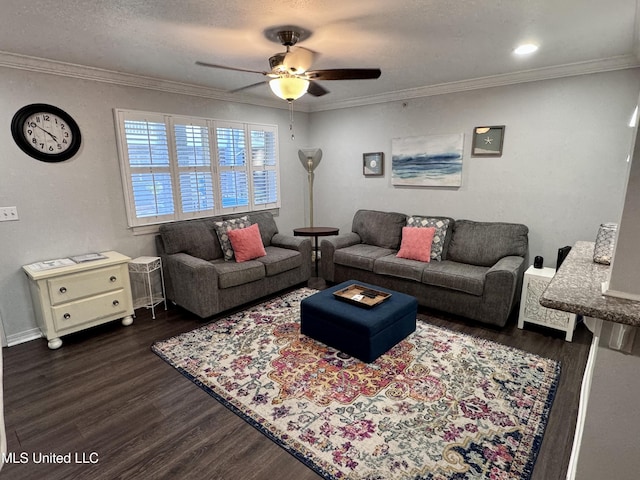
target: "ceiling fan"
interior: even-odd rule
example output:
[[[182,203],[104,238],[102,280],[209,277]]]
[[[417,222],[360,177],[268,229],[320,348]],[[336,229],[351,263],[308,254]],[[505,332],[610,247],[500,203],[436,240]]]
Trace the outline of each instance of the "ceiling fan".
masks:
[[[309,70],[317,54],[311,50],[295,45],[300,41],[309,37],[312,33],[299,27],[293,26],[282,26],[266,30],[265,35],[269,40],[276,41],[286,47],[286,51],[274,55],[269,58],[270,71],[261,71],[196,61],[196,65],[236,71],[261,74],[270,79],[232,90],[232,93],[244,90],[268,83],[274,94],[283,99],[291,102],[307,93],[318,98],[330,92],[316,81],[321,80],[349,80],[376,79],[380,77],[382,71],[378,68],[353,68],[314,70]]]

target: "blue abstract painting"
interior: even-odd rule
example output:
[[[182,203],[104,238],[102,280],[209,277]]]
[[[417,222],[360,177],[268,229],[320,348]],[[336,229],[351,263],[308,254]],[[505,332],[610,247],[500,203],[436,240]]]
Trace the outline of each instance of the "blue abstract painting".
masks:
[[[464,134],[451,134],[420,136],[392,139],[392,185],[417,186],[454,187],[461,186],[462,180],[463,146]]]

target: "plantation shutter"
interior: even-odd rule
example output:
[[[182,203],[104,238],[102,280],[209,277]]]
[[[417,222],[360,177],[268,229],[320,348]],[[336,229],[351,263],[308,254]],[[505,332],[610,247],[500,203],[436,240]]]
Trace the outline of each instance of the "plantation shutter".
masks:
[[[277,165],[278,151],[277,153],[276,131],[274,127],[250,125],[249,127],[251,144],[250,146],[252,177],[253,207],[256,209],[265,208],[273,208],[279,206],[279,183]]]
[[[138,117],[129,115],[122,123],[123,135],[128,161],[126,165],[127,174],[126,179],[128,194],[131,200],[128,205],[130,220],[134,224],[140,224],[149,223],[149,219],[155,222],[173,219],[175,211],[167,130],[165,119],[162,115],[146,115]]]
[[[216,156],[220,183],[221,203],[222,211],[247,211],[249,204],[249,191],[246,135],[243,124],[225,124],[217,122],[215,127],[216,137]]]
[[[213,214],[215,205],[212,166],[210,150],[209,130],[205,120],[200,122],[176,119],[174,123],[175,146],[178,171],[181,212],[185,216],[200,216]]]
[[[131,228],[187,219],[280,208],[278,133],[276,125],[257,125],[186,116],[177,116],[159,113],[114,109],[114,117],[128,222]]]

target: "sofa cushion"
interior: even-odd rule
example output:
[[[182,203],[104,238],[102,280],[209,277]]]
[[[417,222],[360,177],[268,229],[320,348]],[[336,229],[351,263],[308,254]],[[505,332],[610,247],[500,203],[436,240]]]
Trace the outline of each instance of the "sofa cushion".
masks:
[[[184,253],[209,261],[223,256],[219,241],[212,229],[212,225],[210,221],[196,220],[189,221],[163,224],[158,228],[162,239],[166,254]]]
[[[431,252],[432,244],[436,231],[436,227],[426,227],[422,228],[412,227],[403,227],[402,232],[402,237],[400,249],[397,254],[396,257],[428,262],[431,260]]]
[[[371,271],[373,271],[375,261],[379,258],[388,255],[397,253],[393,250],[363,243],[336,250],[334,256],[334,263],[345,266]]]
[[[242,217],[234,218],[214,222],[214,227],[220,243],[225,260],[232,260],[234,257],[232,246],[227,233],[229,230],[249,227],[251,223],[246,215]]]
[[[422,276],[422,283],[459,291],[479,296],[483,293],[486,274],[490,267],[477,266],[449,261],[443,261],[441,262],[432,262],[424,265]]]
[[[303,258],[299,251],[272,246],[265,247],[266,256],[259,258],[256,260],[264,264],[266,276],[272,276],[277,275],[285,271],[291,270],[300,267],[302,264]]]
[[[431,259],[438,261],[448,258],[446,256],[451,238],[451,234],[454,223],[454,219],[447,217],[434,217],[413,215],[407,218],[406,226],[421,227],[436,227],[436,232],[432,243],[431,252]]]
[[[273,236],[279,232],[274,218],[271,212],[258,212],[247,215],[251,224],[258,224],[263,244],[266,247],[270,245]]]
[[[521,224],[494,222],[478,222],[467,220],[457,220],[454,225],[452,238],[447,255],[447,259],[457,262],[481,266],[492,266],[500,259],[507,256],[526,256],[528,247],[528,227]]]
[[[421,282],[425,263],[420,261],[400,258],[393,254],[376,259],[374,265],[373,272],[380,275],[386,275]]]
[[[265,277],[265,266],[257,260],[253,260],[241,263],[226,261],[222,259],[218,259],[211,262],[218,276],[218,288],[223,289],[241,285],[261,279]]]
[[[249,227],[241,229],[233,229],[228,231],[227,234],[232,245],[236,262],[241,263],[250,260],[265,256],[266,252],[262,242],[258,224],[254,224]]]
[[[390,212],[384,212],[369,210],[358,210],[353,217],[352,230],[360,236],[363,243],[389,249],[398,250],[400,244],[402,228],[406,225],[406,215],[400,213]]]

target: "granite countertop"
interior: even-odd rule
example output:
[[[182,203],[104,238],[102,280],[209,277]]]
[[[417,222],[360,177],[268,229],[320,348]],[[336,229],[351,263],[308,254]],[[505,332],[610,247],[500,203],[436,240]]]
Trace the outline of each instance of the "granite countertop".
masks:
[[[602,283],[608,280],[610,266],[593,262],[594,242],[579,241],[574,245],[569,254],[543,293],[540,299],[540,304],[546,307],[618,323],[636,326],[640,326],[640,302],[632,300],[602,295]]]

